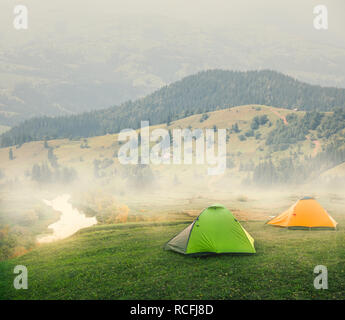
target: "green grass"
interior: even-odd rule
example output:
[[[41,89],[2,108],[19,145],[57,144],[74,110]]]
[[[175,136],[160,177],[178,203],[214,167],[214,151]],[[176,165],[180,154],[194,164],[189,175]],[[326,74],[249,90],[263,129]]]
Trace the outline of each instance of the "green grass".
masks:
[[[163,244],[186,226],[187,222],[171,223],[150,223],[103,226],[88,228],[65,240],[51,244],[43,245],[21,257],[0,263],[0,298],[5,299],[345,299],[345,218],[335,216],[340,226],[337,231],[313,231],[289,230],[266,225],[262,222],[243,222],[243,226],[248,230],[255,239],[257,254],[240,256],[224,255],[194,258],[163,250]],[[28,266],[29,290],[15,290],[12,285],[14,277],[13,268],[19,264]],[[328,267],[329,290],[316,290],[313,286],[314,275],[313,270],[315,266],[321,264]]]

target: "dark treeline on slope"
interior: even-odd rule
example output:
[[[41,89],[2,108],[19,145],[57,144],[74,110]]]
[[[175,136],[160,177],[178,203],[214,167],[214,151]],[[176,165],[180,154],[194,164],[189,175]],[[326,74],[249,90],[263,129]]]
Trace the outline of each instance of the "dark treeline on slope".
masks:
[[[336,107],[345,107],[345,89],[329,88],[306,84],[277,72],[267,70],[242,72],[217,70],[209,70],[190,76],[163,88],[144,98],[106,109],[78,115],[53,118],[44,117],[29,120],[3,134],[1,140],[1,147],[19,144],[35,140],[62,138],[76,138],[103,135],[107,133],[116,133],[125,128],[139,128],[141,120],[149,120],[151,125],[169,122],[191,115],[247,104],[258,104],[289,108],[291,109],[297,107],[303,110],[318,111],[328,111]]]
[[[31,176],[31,179],[39,183],[61,183],[65,185],[70,183],[77,179],[77,173],[75,169],[59,165],[57,156],[54,153],[54,149],[48,145],[47,140],[43,143],[48,150],[48,162],[46,161],[40,164],[34,164],[32,168],[31,173],[27,173],[28,176]]]
[[[32,180],[41,183],[61,183],[65,185],[70,183],[77,179],[77,173],[74,168],[64,167],[60,167],[50,168],[46,162],[41,164],[34,164],[32,168],[31,175]]]
[[[274,163],[271,159],[258,164],[254,169],[252,182],[256,185],[265,186],[272,186],[277,184],[286,185],[291,185],[302,184],[317,178],[324,172],[344,162],[345,162],[345,149],[336,144],[331,144],[315,157],[313,158],[309,157],[302,161],[298,161],[297,159],[287,158],[281,159],[278,163]],[[344,184],[343,177],[338,180]],[[343,145],[344,141],[341,142]]]
[[[304,140],[307,134],[312,139],[326,138],[328,142],[323,148],[322,152],[318,153],[315,157],[306,157],[303,162],[299,160],[297,153],[291,154],[289,158],[282,159],[278,162],[274,162],[270,159],[260,163],[253,169],[253,182],[258,185],[291,184],[303,183],[319,177],[319,175],[325,171],[345,162],[345,110],[340,108],[329,114],[324,114],[316,112],[308,113],[300,119],[293,114],[287,117],[289,121],[288,127],[281,122],[277,125],[276,129],[272,130],[267,139],[265,144],[272,145],[274,151],[285,149],[299,141]]]
[[[323,138],[328,139],[336,134],[341,134],[341,132],[345,127],[345,108],[335,108],[333,112],[328,114],[317,112],[307,112],[304,117],[298,118],[296,114],[289,114],[286,118],[288,122],[288,126],[284,124],[283,121],[279,120],[275,129],[270,132],[266,140],[266,145],[286,145],[293,144],[305,140],[307,135],[310,134],[310,139],[314,140]]]

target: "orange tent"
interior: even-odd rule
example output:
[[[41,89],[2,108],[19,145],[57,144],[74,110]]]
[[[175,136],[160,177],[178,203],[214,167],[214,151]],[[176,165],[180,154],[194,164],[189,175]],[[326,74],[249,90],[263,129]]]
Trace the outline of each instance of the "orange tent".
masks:
[[[268,224],[284,227],[307,227],[311,228],[315,227],[319,227],[336,228],[337,223],[327,212],[316,200],[312,198],[307,197],[300,200],[291,207],[286,211],[269,221]]]

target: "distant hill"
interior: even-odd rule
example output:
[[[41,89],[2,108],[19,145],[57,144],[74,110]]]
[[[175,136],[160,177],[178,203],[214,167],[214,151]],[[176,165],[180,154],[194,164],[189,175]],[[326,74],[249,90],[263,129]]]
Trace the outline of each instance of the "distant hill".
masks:
[[[107,10],[100,12],[90,10],[90,19],[95,19],[98,14],[97,23],[91,25],[89,18],[79,19],[80,25],[75,23],[75,19],[60,21],[59,14],[50,14],[45,10],[35,18],[42,19],[38,24],[45,25],[44,29],[34,30],[22,37],[13,32],[11,24],[6,21],[9,10],[2,8],[0,14],[4,15],[0,20],[1,29],[0,54],[0,125],[13,126],[33,117],[70,115],[101,109],[145,96],[166,85],[202,70],[221,68],[228,70],[251,70],[271,68],[297,78],[308,83],[331,86],[345,87],[345,48],[339,44],[343,43],[343,37],[332,38],[328,34],[320,37],[310,28],[308,28],[309,37],[298,28],[275,28],[276,21],[271,22],[265,17],[263,25],[251,20],[245,23],[242,15],[240,24],[231,19],[227,19],[227,28],[223,24],[215,26],[219,21],[209,23],[185,20],[178,17],[142,14],[141,9],[138,17],[131,9],[126,16],[113,16],[103,19],[103,15]],[[56,32],[57,24],[62,24],[57,30],[69,32]]]
[[[322,174],[322,177],[327,178],[338,178],[344,180],[345,174],[345,162],[344,162],[339,165],[334,167],[329,170],[328,170]]]
[[[345,109],[338,109],[333,112],[322,113],[316,112],[311,113],[259,105],[247,105],[194,115],[175,121],[150,127],[152,129],[160,127],[170,131],[176,128],[198,128],[202,129],[213,128],[219,129],[227,128],[227,167],[231,172],[231,178],[240,183],[249,178],[251,182],[263,185],[305,183],[319,177],[320,174],[345,162]],[[114,174],[128,178],[129,172],[120,173],[124,166],[119,165],[118,152],[121,144],[116,133],[107,135],[77,139],[59,139],[46,142],[40,141],[34,141],[20,145],[0,149],[0,168],[3,174],[3,182],[30,180],[35,166],[48,162],[52,173],[57,168],[73,168],[79,176],[90,181],[97,179],[114,179]],[[180,168],[162,166],[160,176],[166,175],[170,178],[181,173]],[[205,169],[201,166],[197,168],[203,175]],[[13,160],[8,156],[12,148]],[[195,177],[191,176],[187,180],[193,181]],[[192,169],[189,174],[194,174]]]
[[[12,237],[7,237],[7,251],[0,249],[0,256],[11,256],[18,246],[23,253],[23,237],[26,244],[34,243],[37,230],[44,232],[51,221],[52,213],[35,202],[46,198],[46,191],[52,188],[54,193],[61,188],[82,194],[81,209],[87,214],[95,215],[100,222],[113,223],[118,205],[118,196],[130,209],[131,221],[145,221],[147,214],[152,214],[152,206],[144,201],[151,201],[161,206],[161,194],[169,194],[169,200],[163,203],[173,206],[163,212],[159,206],[159,216],[169,219],[176,218],[190,218],[190,213],[178,217],[187,204],[195,210],[196,201],[204,201],[203,206],[211,202],[209,197],[200,198],[201,194],[213,194],[219,196],[218,190],[226,191],[226,201],[234,202],[227,197],[233,193],[237,202],[247,206],[248,199],[238,193],[251,194],[254,200],[259,199],[258,190],[267,194],[280,190],[285,193],[293,191],[294,195],[288,199],[297,198],[315,188],[324,189],[327,193],[344,189],[345,141],[345,109],[340,109],[326,113],[298,111],[259,105],[240,106],[191,116],[175,121],[153,126],[149,129],[166,129],[171,134],[176,128],[205,129],[227,129],[226,142],[226,169],[223,175],[215,176],[208,176],[207,171],[209,164],[154,165],[122,165],[118,158],[120,149],[123,145],[117,133],[87,138],[61,139],[46,141],[33,141],[12,147],[0,148],[0,199],[7,199],[9,191],[15,193],[16,197],[9,197],[12,204],[3,205],[0,211],[0,232],[14,217],[21,227],[20,232],[14,231],[18,242],[13,242]],[[142,192],[143,200],[144,206],[139,205],[137,195]],[[189,201],[177,201],[174,194],[181,200],[180,193]],[[116,202],[108,201],[103,192]],[[32,192],[37,186],[41,193]],[[97,191],[91,193],[87,192],[90,188]],[[173,149],[169,157],[173,160]],[[132,195],[134,203],[130,206]],[[280,200],[275,202],[281,207]]]
[[[209,70],[190,76],[163,88],[144,98],[107,109],[77,115],[52,118],[46,117],[28,120],[6,132],[1,137],[1,147],[21,144],[25,142],[47,139],[88,137],[102,135],[109,133],[115,133],[125,128],[139,128],[141,120],[149,120],[151,125],[169,122],[192,115],[242,105],[255,104],[268,105],[290,109],[296,108],[308,111],[328,111],[336,107],[345,107],[345,89],[334,88],[311,85],[298,81],[290,77],[277,72],[268,70],[243,72],[216,70]]]

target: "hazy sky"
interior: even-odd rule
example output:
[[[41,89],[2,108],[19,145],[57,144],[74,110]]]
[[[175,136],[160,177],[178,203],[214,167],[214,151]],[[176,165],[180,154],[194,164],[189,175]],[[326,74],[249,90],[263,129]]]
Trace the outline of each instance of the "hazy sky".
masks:
[[[0,0],[0,122],[2,112],[26,112],[29,116],[48,112],[54,115],[63,112],[79,112],[118,104],[144,96],[163,86],[200,71],[210,69],[249,70],[272,69],[309,83],[327,86],[345,87],[345,0],[19,0]],[[28,30],[15,30],[13,26],[15,4],[27,5],[28,11]],[[316,30],[313,25],[315,5],[327,5],[329,30]],[[9,124],[7,117],[3,122]]]
[[[318,37],[322,41],[330,41],[344,45],[345,39],[345,0],[322,0],[321,4],[327,5],[329,12],[329,31],[321,33],[313,29],[313,7],[321,2],[318,0],[291,0],[287,1],[267,0],[173,0],[53,0],[46,1],[40,0],[21,0],[21,4],[27,5],[29,12],[29,30],[24,32],[15,31],[12,25],[13,17],[13,8],[16,3],[12,0],[1,0],[0,9],[1,46],[5,39],[10,42],[23,41],[46,33],[59,32],[59,26],[67,25],[73,33],[83,32],[89,26],[106,26],[109,21],[121,20],[138,16],[164,16],[178,20],[187,21],[195,27],[216,26],[229,27],[252,28],[259,25],[276,27],[286,31],[313,38]]]

